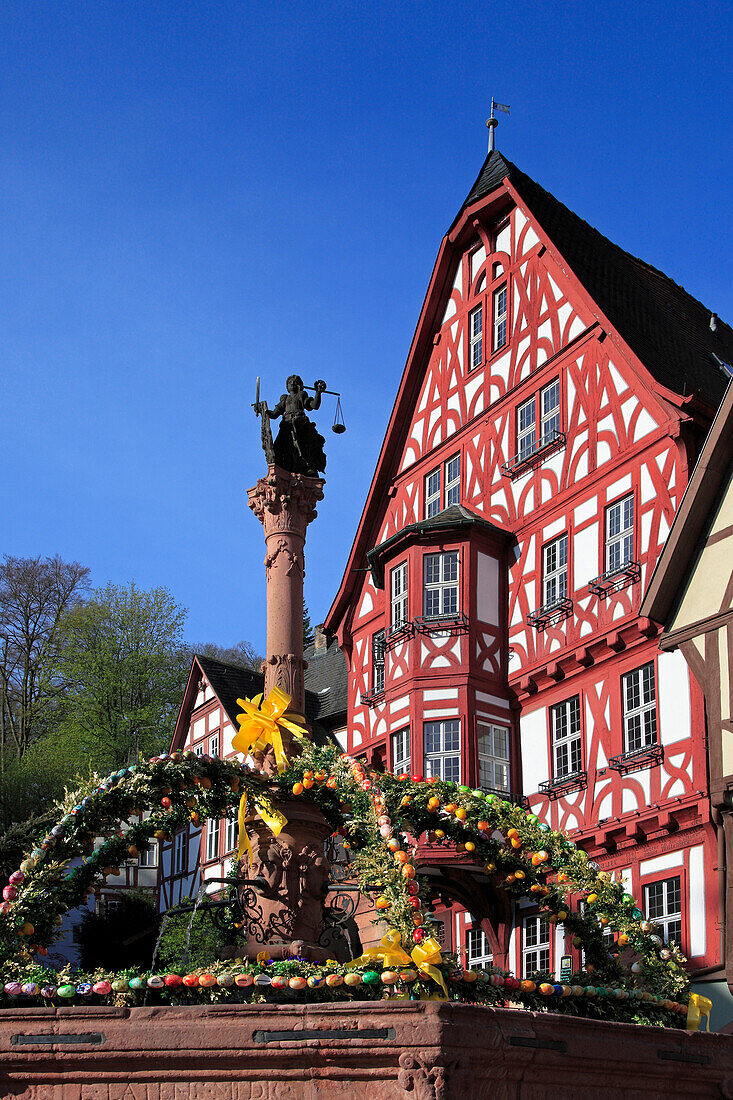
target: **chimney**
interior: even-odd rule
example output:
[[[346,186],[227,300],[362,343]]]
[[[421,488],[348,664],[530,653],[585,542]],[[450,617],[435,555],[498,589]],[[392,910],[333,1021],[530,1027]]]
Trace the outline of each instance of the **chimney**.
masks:
[[[322,653],[326,651],[328,643],[327,636],[324,629],[324,624],[321,624],[314,627],[314,649],[315,653]]]

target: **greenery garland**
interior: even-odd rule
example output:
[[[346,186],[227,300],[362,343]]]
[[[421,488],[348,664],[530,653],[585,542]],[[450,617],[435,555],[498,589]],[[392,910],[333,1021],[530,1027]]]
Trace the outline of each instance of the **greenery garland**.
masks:
[[[310,746],[272,781],[240,763],[186,753],[167,754],[116,772],[103,781],[91,780],[59,805],[60,820],[40,840],[4,889],[0,912],[0,981],[6,998],[41,998],[44,987],[63,1001],[71,986],[73,996],[120,1000],[142,994],[173,1002],[176,998],[337,999],[371,996],[444,996],[436,980],[415,964],[381,967],[377,953],[370,964],[325,968],[297,960],[256,968],[244,963],[211,968],[212,984],[182,984],[187,975],[142,974],[70,976],[63,971],[48,985],[49,972],[37,960],[58,937],[62,913],[83,903],[89,891],[156,839],[169,839],[180,828],[214,817],[233,816],[242,794],[311,798],[354,853],[352,868],[362,891],[377,889],[377,907],[409,956],[430,940],[426,909],[431,897],[428,882],[419,876],[418,851],[424,844],[452,846],[457,862],[480,866],[511,898],[532,898],[553,923],[561,922],[584,953],[586,967],[564,984],[547,975],[521,980],[495,970],[474,976],[444,957],[439,968],[450,996],[476,1003],[518,1003],[530,1008],[677,1025],[685,1013],[689,980],[678,947],[666,945],[621,884],[602,871],[562,833],[553,831],[532,813],[496,796],[434,778],[377,773],[335,749]],[[604,927],[616,935],[610,953],[603,936]],[[253,985],[235,983],[236,974],[252,975]],[[151,810],[149,819],[127,825],[142,810]]]

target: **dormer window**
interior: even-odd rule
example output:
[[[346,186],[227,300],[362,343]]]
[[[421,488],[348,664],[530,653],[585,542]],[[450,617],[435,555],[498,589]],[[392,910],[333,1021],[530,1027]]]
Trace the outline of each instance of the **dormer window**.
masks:
[[[461,459],[459,453],[450,457],[444,464],[444,479],[442,479],[440,467],[430,472],[425,479],[425,518],[430,518],[437,515],[441,510],[460,503],[461,491]]]

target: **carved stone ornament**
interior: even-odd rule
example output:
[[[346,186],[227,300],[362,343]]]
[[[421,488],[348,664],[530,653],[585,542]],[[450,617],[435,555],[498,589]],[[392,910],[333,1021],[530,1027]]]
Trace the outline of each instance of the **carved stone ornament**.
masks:
[[[248,506],[264,525],[266,533],[278,530],[296,530],[304,535],[306,526],[317,516],[316,505],[323,497],[323,480],[291,473],[274,466],[270,466],[266,477],[259,479],[257,483],[248,493]]]
[[[400,1055],[399,1064],[398,1083],[405,1093],[413,1093],[415,1100],[447,1100],[449,1078],[456,1070],[458,1066],[457,1060],[448,1061],[443,1064],[432,1063],[427,1057],[405,1051]]]

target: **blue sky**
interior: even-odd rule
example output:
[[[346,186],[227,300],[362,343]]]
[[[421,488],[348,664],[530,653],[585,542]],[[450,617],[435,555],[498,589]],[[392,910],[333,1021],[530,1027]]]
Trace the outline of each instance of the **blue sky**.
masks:
[[[306,597],[314,623],[324,616],[340,581],[439,243],[483,162],[490,96],[513,107],[497,131],[498,148],[614,241],[659,267],[728,321],[732,321],[730,7],[722,3],[523,3],[264,3],[6,2],[0,8],[0,229],[0,325],[3,353],[0,393],[0,554],[59,554],[89,564],[94,581],[164,585],[191,610],[187,630],[191,640],[264,644],[264,548],[259,525],[246,508],[245,491],[263,471],[257,424],[251,412],[256,374],[271,402],[293,370],[342,391],[348,433],[328,438],[327,494],[308,539]]]

